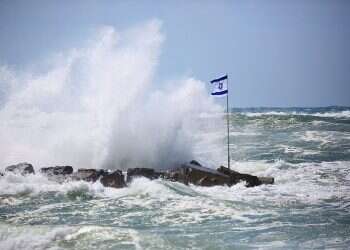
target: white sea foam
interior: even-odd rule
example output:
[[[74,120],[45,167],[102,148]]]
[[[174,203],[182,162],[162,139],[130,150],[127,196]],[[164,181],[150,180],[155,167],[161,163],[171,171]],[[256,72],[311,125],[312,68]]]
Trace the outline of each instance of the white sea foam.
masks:
[[[48,191],[54,191],[56,199],[49,204],[44,198],[39,200],[44,203],[36,208],[28,208],[4,220],[9,224],[0,227],[0,245],[5,249],[56,249],[66,244],[74,248],[89,248],[97,244],[101,247],[129,248],[176,248],[180,242],[169,242],[157,230],[193,230],[194,244],[204,246],[195,234],[206,234],[206,229],[211,230],[218,224],[222,233],[237,231],[247,234],[254,232],[261,236],[261,240],[270,237],[269,233],[260,233],[261,231],[274,233],[283,225],[278,218],[288,219],[290,211],[301,216],[312,212],[313,207],[317,208],[329,205],[331,199],[336,201],[333,205],[342,206],[344,210],[349,209],[350,193],[349,171],[350,161],[292,164],[281,161],[271,163],[257,161],[255,162],[233,162],[232,169],[263,176],[275,176],[275,184],[248,188],[241,183],[231,187],[222,186],[210,187],[202,187],[159,180],[149,180],[145,178],[137,178],[127,188],[117,189],[103,187],[99,184],[77,182],[58,184],[45,180],[43,176],[18,176],[18,179],[6,175],[0,179],[1,196],[14,197],[29,203],[28,195],[39,195]],[[61,202],[61,195],[68,195],[73,192],[90,195],[87,200],[73,200]],[[59,218],[75,225],[59,226],[41,226],[36,224],[56,223]],[[15,192],[9,190],[16,190],[16,186],[27,186],[27,194],[20,189]],[[144,229],[139,230],[127,229],[131,228],[156,228],[156,231]],[[190,238],[192,234],[187,231],[181,234]],[[15,204],[0,204],[2,209]],[[177,239],[181,236],[170,234],[173,238]],[[37,225],[28,227],[22,223]],[[271,247],[270,242],[265,248]],[[281,213],[281,209],[287,213]],[[276,243],[272,240],[272,245]]]
[[[31,226],[15,227],[8,225],[0,224],[0,245],[2,250],[14,250],[18,249],[25,250],[30,250],[37,249],[35,250],[48,249],[61,249],[53,244],[56,241],[62,240],[67,235],[73,232],[74,230],[73,228],[69,227],[49,228],[44,226],[40,227],[36,226],[36,227]]]
[[[344,111],[324,112],[323,113],[319,112],[312,113],[300,112],[293,111],[289,112],[279,111],[256,112],[245,112],[244,114],[249,117],[253,117],[270,116],[285,116],[294,115],[307,116],[324,117],[343,118],[350,118],[350,110],[344,110]]]
[[[350,118],[350,110],[344,110],[346,111],[332,112],[318,113],[314,113],[312,114],[313,116],[326,117],[344,118]]]
[[[301,139],[307,142],[320,142],[320,145],[334,144],[338,143],[343,140],[349,140],[350,136],[348,132],[330,131],[326,131],[308,130],[303,133],[299,132],[295,133],[300,136]]]
[[[283,161],[278,161],[274,163],[269,163],[262,161],[252,161],[250,162],[232,162],[232,169],[242,172],[249,173],[260,176],[274,176],[276,181],[276,185],[270,186],[264,186],[253,188],[246,188],[241,185],[237,185],[230,188],[224,187],[203,188],[194,186],[188,187],[179,183],[175,183],[159,180],[151,181],[144,178],[138,178],[134,180],[128,188],[118,189],[104,187],[98,182],[94,183],[90,183],[79,181],[68,182],[61,184],[49,180],[40,174],[24,176],[8,174],[0,179],[0,188],[2,196],[21,195],[36,195],[47,192],[56,192],[64,194],[74,191],[79,191],[88,193],[93,196],[114,198],[129,197],[135,197],[132,201],[133,205],[147,206],[154,202],[165,201],[170,199],[174,199],[178,201],[190,198],[188,202],[194,206],[199,195],[198,192],[207,191],[212,194],[217,191],[211,191],[217,189],[222,193],[230,194],[235,193],[235,197],[246,196],[251,190],[253,194],[255,189],[261,189],[260,197],[267,197],[274,193],[280,195],[284,193],[302,197],[306,190],[314,190],[318,189],[318,191],[308,195],[320,197],[330,197],[335,194],[339,187],[336,173],[344,173],[339,177],[347,179],[349,174],[346,170],[350,163],[348,162],[326,162],[318,164],[314,163],[288,164]],[[321,173],[327,173],[327,176],[334,176],[329,178],[320,178]],[[148,197],[151,203],[144,202],[143,197]],[[345,188],[349,188],[350,183],[343,183]],[[191,197],[196,197],[192,204]],[[217,198],[214,194],[212,198]]]
[[[344,182],[344,179],[348,178],[349,173],[347,172],[350,162],[345,161],[335,162],[324,162],[319,164],[315,163],[287,164],[283,161],[279,161],[275,163],[253,162],[234,162],[231,167],[237,171],[250,173],[260,176],[274,176],[275,180],[275,185],[267,186],[260,186],[253,188],[246,188],[241,185],[236,185],[230,188],[220,186],[211,188],[194,187],[196,191],[201,190],[207,192],[210,196],[222,199],[226,199],[234,201],[252,201],[261,202],[268,201],[274,204],[284,204],[296,202],[300,202],[308,204],[316,204],[335,197],[340,199],[344,198],[349,200],[350,182]]]
[[[231,132],[230,130],[230,136],[256,136],[261,135],[261,133],[250,131],[233,131]]]
[[[299,147],[295,147],[283,144],[278,144],[280,145],[275,145],[283,149],[284,151],[284,153],[289,154],[294,154],[303,153],[304,151],[304,149]]]
[[[0,245],[2,250],[34,250],[42,250],[47,249],[52,250],[65,249],[64,244],[79,249],[90,249],[98,244],[99,248],[106,248],[111,246],[109,244],[112,240],[117,249],[122,248],[127,245],[133,248],[139,249],[143,249],[141,246],[144,236],[140,236],[136,230],[120,228],[117,229],[108,227],[94,226],[42,226],[11,226],[13,225],[0,224]]]
[[[321,145],[327,144],[327,143],[331,142],[330,138],[331,136],[329,132],[315,131],[306,131],[304,136],[302,136],[302,138],[304,141],[311,142],[309,141],[321,142]]]
[[[248,112],[242,113],[245,115],[249,117],[258,117],[262,116],[275,115],[290,115],[291,113],[284,112],[270,111],[268,112]]]
[[[248,221],[247,214],[272,213],[264,209],[255,211],[254,204],[269,204],[275,206],[287,206],[300,203],[311,204],[317,204],[329,199],[335,198],[348,200],[350,191],[349,174],[347,170],[350,162],[344,162],[288,164],[282,161],[274,163],[256,162],[236,162],[231,165],[234,170],[251,173],[260,176],[275,176],[275,185],[267,185],[251,188],[246,188],[243,183],[230,187],[221,186],[206,188],[208,187],[186,186],[179,183],[175,183],[159,180],[152,181],[144,178],[136,178],[129,187],[121,189],[105,188],[100,183],[72,182],[60,184],[51,182],[40,176],[18,176],[17,179],[10,175],[2,178],[0,182],[2,192],[1,195],[35,195],[51,191],[63,194],[69,194],[73,192],[86,193],[94,197],[98,197],[103,199],[94,201],[94,213],[99,213],[99,205],[115,207],[114,202],[122,202],[124,207],[130,209],[127,215],[116,218],[116,225],[127,225],[130,219],[141,216],[138,211],[131,211],[134,207],[143,208],[142,216],[157,218],[151,223],[160,224],[185,224],[198,223],[213,218],[228,218],[239,221]],[[37,210],[32,211],[30,216],[34,217],[50,210],[59,208],[60,204],[41,207]],[[146,215],[156,208],[154,215]],[[239,205],[243,201],[246,205]],[[111,204],[105,199],[110,199]],[[227,201],[232,202],[227,205]]]
[[[314,155],[321,154],[321,151],[315,150],[303,150],[302,155]]]
[[[61,184],[57,182],[48,179],[44,176],[40,174],[24,176],[20,175],[15,175],[11,173],[7,173],[5,176],[0,179],[0,195],[6,196],[11,195],[25,195],[34,196],[38,195],[42,193],[53,192],[67,193],[75,191],[89,192],[93,195],[97,195],[101,193],[105,190],[101,183],[97,182],[92,184],[82,181],[76,181],[66,182]]]
[[[192,78],[183,78],[164,85],[153,81],[159,57],[161,44],[164,38],[160,31],[161,25],[159,21],[154,20],[143,25],[121,32],[116,32],[113,27],[102,27],[90,42],[80,48],[65,51],[49,59],[35,70],[15,71],[5,66],[0,67],[0,87],[8,90],[4,99],[5,103],[0,106],[0,167],[27,160],[36,166],[62,164],[71,164],[77,167],[95,167],[122,168],[139,166],[146,167],[164,167],[193,158],[193,147],[198,141],[194,136],[199,130],[197,118],[214,112],[221,112],[221,108],[213,103],[213,99],[208,96],[204,83]]]

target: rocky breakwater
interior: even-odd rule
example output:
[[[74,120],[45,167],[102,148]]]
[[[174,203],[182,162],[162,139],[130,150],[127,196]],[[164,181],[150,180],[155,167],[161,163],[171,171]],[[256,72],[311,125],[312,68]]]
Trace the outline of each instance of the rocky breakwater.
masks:
[[[27,175],[28,174],[35,174],[35,172],[33,166],[29,163],[23,162],[25,163],[20,163],[15,165],[7,166],[5,169],[6,172],[11,172],[15,174]]]
[[[162,176],[166,179],[183,183],[187,185],[192,184],[202,186],[211,186],[224,185],[231,186],[243,181],[245,182],[247,187],[252,187],[264,184],[274,184],[274,177],[259,177],[247,174],[243,174],[229,169],[222,166],[217,169],[217,170],[201,166],[197,161],[191,161],[190,163],[184,164],[180,166],[166,171]]]
[[[107,187],[120,188],[126,187],[134,178],[143,177],[147,178],[151,180],[161,178],[165,180],[180,182],[186,185],[190,184],[209,187],[213,186],[222,185],[231,186],[243,181],[245,182],[247,187],[252,187],[264,184],[274,184],[274,177],[259,177],[247,174],[240,173],[221,166],[217,170],[201,166],[197,161],[191,161],[190,163],[186,163],[167,170],[157,170],[149,168],[131,168],[126,171],[126,177],[121,170],[112,171],[101,169],[78,169],[75,173],[72,166],[63,166],[45,167],[40,169],[40,173],[51,180],[59,182],[76,181],[82,181],[93,182],[100,181],[102,185]],[[19,163],[19,164],[6,167],[4,172],[10,172],[23,175],[35,174],[33,166],[28,163]]]

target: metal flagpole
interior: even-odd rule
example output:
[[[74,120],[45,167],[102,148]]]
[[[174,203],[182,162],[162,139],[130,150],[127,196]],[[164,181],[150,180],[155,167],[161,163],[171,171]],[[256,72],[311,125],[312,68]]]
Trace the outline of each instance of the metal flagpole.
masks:
[[[230,145],[229,128],[229,88],[228,73],[227,75],[227,93],[226,98],[227,96],[226,100],[227,108],[226,112],[227,110],[227,137],[228,135],[227,140],[227,160],[229,170],[230,168]]]

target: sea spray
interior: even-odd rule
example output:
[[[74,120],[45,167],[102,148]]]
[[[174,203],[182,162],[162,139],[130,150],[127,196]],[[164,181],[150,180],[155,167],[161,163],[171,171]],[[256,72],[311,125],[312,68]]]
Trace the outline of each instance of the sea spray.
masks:
[[[64,51],[46,60],[38,69],[21,71],[12,70],[2,65],[0,72],[1,95],[2,103],[0,107],[0,167],[23,161],[29,161],[36,166],[69,164],[78,167],[106,167],[110,168],[145,167],[167,167],[191,159],[193,155],[193,150],[199,138],[195,136],[199,129],[203,128],[198,120],[200,114],[220,111],[220,107],[214,104],[207,94],[204,83],[192,78],[183,78],[174,82],[168,89],[153,80],[159,58],[163,36],[161,32],[161,22],[155,20],[119,33],[112,27],[102,27],[83,47]]]
[[[199,130],[203,128],[200,124],[199,114],[209,110],[213,111],[214,106],[208,98],[203,84],[193,79],[186,79],[179,83],[180,88],[177,86],[167,91],[157,91],[151,95],[147,100],[136,101],[132,107],[122,113],[122,119],[118,120],[113,127],[113,137],[116,140],[111,141],[109,154],[106,160],[107,165],[111,166],[117,162],[121,168],[125,168],[134,166],[162,168],[167,167],[193,159],[193,147],[196,142],[194,135],[198,134]]]

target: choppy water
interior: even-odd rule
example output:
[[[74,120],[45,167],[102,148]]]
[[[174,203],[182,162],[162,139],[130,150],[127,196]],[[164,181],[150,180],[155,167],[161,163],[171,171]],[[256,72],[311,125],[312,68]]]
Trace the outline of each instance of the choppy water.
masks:
[[[179,249],[183,248],[200,249],[312,249],[316,248],[349,249],[350,243],[350,108],[331,107],[326,108],[252,109],[234,109],[231,115],[231,156],[233,160],[233,168],[239,171],[264,176],[275,176],[276,185],[247,188],[242,184],[231,187],[213,187],[209,188],[190,186],[158,180],[152,181],[142,178],[135,180],[130,187],[122,189],[106,188],[97,183],[73,182],[61,185],[50,181],[39,175],[26,177],[10,175],[0,178],[0,249]],[[220,162],[225,163],[225,141],[224,128],[218,131],[200,135],[207,138],[206,143],[197,145],[195,150],[198,159],[215,165]],[[213,152],[223,152],[222,159],[211,159]]]

